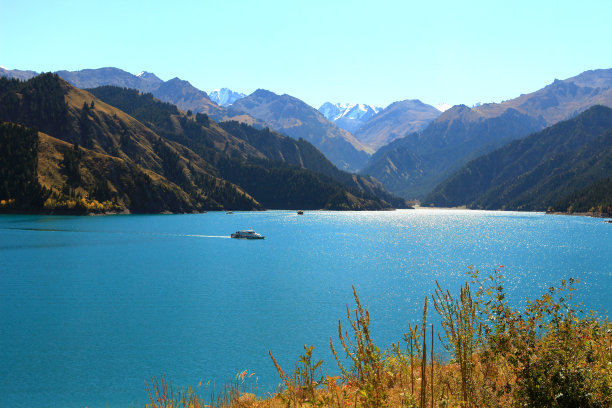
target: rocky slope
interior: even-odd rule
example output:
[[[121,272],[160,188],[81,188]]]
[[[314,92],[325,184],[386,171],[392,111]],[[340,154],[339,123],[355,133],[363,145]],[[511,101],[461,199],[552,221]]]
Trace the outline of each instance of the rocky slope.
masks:
[[[355,170],[361,168],[367,161],[373,150],[360,143],[351,133],[339,128],[327,119],[318,111],[297,98],[287,95],[278,95],[270,91],[259,89],[250,95],[237,101],[228,108],[229,116],[245,113],[266,123],[271,129],[296,139],[302,138],[308,141],[318,148],[330,161],[343,170]]]

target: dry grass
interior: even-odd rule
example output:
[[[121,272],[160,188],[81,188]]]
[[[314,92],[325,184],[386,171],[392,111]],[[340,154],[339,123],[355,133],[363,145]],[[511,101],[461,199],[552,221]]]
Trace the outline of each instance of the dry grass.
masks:
[[[432,325],[427,334],[427,299],[425,303],[421,327],[409,325],[403,344],[394,344],[383,353],[372,341],[369,329],[369,314],[354,291],[356,309],[347,310],[348,331],[344,331],[340,321],[338,338],[341,348],[337,350],[330,340],[332,350],[342,375],[337,377],[325,376],[322,370],[322,361],[313,360],[313,347],[305,347],[305,353],[300,356],[292,373],[286,373],[270,353],[272,360],[284,385],[282,391],[268,398],[259,399],[248,385],[252,378],[244,371],[217,396],[201,397],[193,390],[181,391],[175,395],[172,386],[163,377],[147,387],[151,401],[147,408],[181,408],[225,407],[229,408],[396,407],[608,407],[612,406],[612,324],[591,314],[583,314],[571,301],[574,281],[564,282],[533,301],[522,311],[512,309],[506,301],[501,271],[497,272],[480,282],[477,270],[472,273],[473,282],[462,287],[458,298],[438,287],[432,299],[442,322],[442,335],[436,336],[450,355],[450,360],[444,362],[432,352],[435,339]],[[472,287],[477,289],[472,299]]]

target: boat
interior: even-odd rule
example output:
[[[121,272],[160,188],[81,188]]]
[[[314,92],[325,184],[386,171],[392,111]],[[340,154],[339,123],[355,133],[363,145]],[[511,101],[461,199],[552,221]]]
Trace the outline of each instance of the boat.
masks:
[[[254,230],[240,230],[235,233],[231,234],[231,238],[248,239],[265,239],[265,236],[255,232]]]
[[[303,210],[298,210],[297,213],[299,215],[303,215],[304,214]]]
[[[226,214],[233,214],[233,212],[231,211],[227,211]]]

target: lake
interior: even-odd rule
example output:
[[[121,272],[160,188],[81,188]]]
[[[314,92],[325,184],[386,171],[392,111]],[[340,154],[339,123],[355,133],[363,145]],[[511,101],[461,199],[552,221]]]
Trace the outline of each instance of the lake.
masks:
[[[511,302],[519,304],[570,277],[581,279],[577,296],[589,308],[605,313],[612,308],[612,226],[599,219],[530,213],[424,209],[387,212],[307,212],[301,216],[292,211],[213,213],[190,215],[122,215],[89,217],[1,215],[0,224],[0,407],[141,407],[148,401],[143,382],[164,373],[176,386],[197,387],[200,380],[219,386],[246,369],[254,373],[261,396],[273,390],[279,379],[267,353],[269,349],[288,372],[306,344],[315,346],[314,359],[324,359],[327,372],[336,370],[328,345],[330,337],[336,339],[338,320],[344,319],[347,304],[353,306],[351,286],[355,286],[363,304],[370,310],[374,338],[381,348],[401,339],[409,323],[419,323],[425,296],[433,293],[436,281],[456,292],[471,265],[487,274],[502,265]],[[265,240],[252,241],[229,239],[230,233],[250,227],[266,236]]]

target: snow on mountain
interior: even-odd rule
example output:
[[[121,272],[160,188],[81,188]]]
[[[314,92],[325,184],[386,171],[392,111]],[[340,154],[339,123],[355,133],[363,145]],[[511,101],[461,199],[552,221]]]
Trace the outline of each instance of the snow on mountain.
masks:
[[[453,107],[454,106],[446,103],[441,103],[434,107],[437,109],[441,112],[444,112],[449,109]],[[480,106],[484,104],[480,102],[477,102],[471,106],[471,108],[475,108]]]
[[[330,120],[335,121],[341,118],[359,119],[366,121],[371,117],[382,110],[382,108],[370,105],[349,103],[340,103],[332,104],[329,102],[325,102],[319,109],[320,112]]]
[[[163,82],[161,79],[154,74],[146,71],[143,71],[136,75],[136,76],[143,80],[159,83]]]
[[[212,91],[208,94],[210,99],[218,105],[221,106],[228,106],[232,104],[237,100],[244,98],[246,96],[245,94],[233,91],[227,88],[217,89]]]
[[[328,119],[333,122],[338,126],[350,132],[354,132],[362,126],[372,117],[381,111],[382,111],[382,108],[371,105],[350,103],[341,103],[331,104],[330,102],[326,102],[319,108],[319,112],[323,114]]]
[[[441,103],[434,107],[437,109],[441,112],[444,112],[452,107],[452,105],[445,103]]]
[[[333,118],[337,116],[341,111],[339,107],[340,104],[331,104],[330,102],[326,102],[317,110],[322,114],[328,119],[332,121],[333,121]]]

